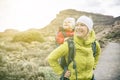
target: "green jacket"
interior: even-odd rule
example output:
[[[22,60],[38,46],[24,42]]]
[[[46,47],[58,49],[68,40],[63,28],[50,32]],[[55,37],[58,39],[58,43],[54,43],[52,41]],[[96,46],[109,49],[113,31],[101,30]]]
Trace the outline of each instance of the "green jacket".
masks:
[[[76,52],[74,60],[76,61],[77,69],[78,80],[89,80],[91,79],[93,74],[93,70],[96,66],[98,62],[99,56],[101,52],[100,46],[98,42],[96,40],[97,53],[95,54],[97,54],[95,58],[94,59],[93,54],[92,47],[91,47],[93,42],[95,41],[95,33],[96,32],[92,31],[89,33],[89,37],[85,40],[81,39],[74,35],[74,40]],[[63,70],[60,65],[58,61],[60,57],[65,56],[66,56],[66,60],[67,60],[68,52],[68,46],[67,42],[63,42],[65,43],[61,45],[53,51],[52,51],[48,57],[48,61],[50,65],[57,74],[61,75],[63,71]],[[75,70],[73,68],[73,62],[71,62],[68,68],[68,70],[72,71],[71,72],[71,75],[70,80],[75,80],[76,76],[75,75]]]

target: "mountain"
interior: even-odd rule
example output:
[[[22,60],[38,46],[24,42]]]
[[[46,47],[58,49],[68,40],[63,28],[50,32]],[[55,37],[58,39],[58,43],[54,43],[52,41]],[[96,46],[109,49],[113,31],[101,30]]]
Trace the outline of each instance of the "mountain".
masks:
[[[60,25],[61,26],[62,26],[63,20],[67,17],[74,17],[76,19],[83,15],[85,15],[89,16],[93,19],[94,23],[94,26],[101,25],[110,25],[114,23],[114,17],[112,16],[104,15],[95,13],[91,13],[87,12],[79,11],[72,9],[69,9],[61,11],[60,10],[59,14],[56,15],[56,18],[51,21],[51,23],[46,26],[42,29],[43,31],[51,33],[56,31]]]
[[[114,18],[113,16],[100,14],[96,13],[85,12],[83,11],[79,11],[72,9],[68,9],[66,10],[60,11],[59,14],[56,15],[56,18],[51,21],[51,23],[44,27],[45,28],[40,29],[41,33],[43,33],[44,36],[49,37],[50,37],[50,36],[54,38],[59,26],[62,26],[63,20],[67,17],[74,17],[77,21],[77,17],[78,18],[83,15],[84,15],[88,16],[92,18],[94,23],[94,29],[96,33],[96,37],[99,42],[100,42],[101,46],[102,47],[106,47],[104,46],[108,43],[107,42],[111,41],[115,41],[114,40],[118,42],[120,42],[120,38],[119,40],[120,36],[119,37],[120,33],[120,17],[118,17]],[[48,38],[47,40],[49,40]]]
[[[41,29],[34,29],[34,28],[27,30],[30,31],[35,31],[33,32],[37,31],[37,32],[39,31],[46,40],[46,41],[50,41],[48,40],[52,39],[50,40],[54,42],[55,40],[54,41],[55,37],[56,33],[57,33],[58,27],[62,26],[63,22],[63,20],[67,17],[73,17],[77,20],[80,16],[85,15],[86,15],[92,18],[94,23],[94,29],[96,33],[96,39],[100,41],[102,45],[103,44],[107,43],[105,41],[109,42],[108,41],[108,40],[113,41],[111,40],[115,40],[119,42],[120,42],[120,38],[119,40],[120,36],[119,37],[120,33],[120,15],[119,17],[115,17],[115,19],[113,16],[100,14],[96,13],[85,12],[83,11],[79,11],[72,9],[66,9],[68,10],[63,10],[59,12],[56,16],[56,18],[55,18],[47,25],[43,28]],[[0,33],[0,37],[7,36],[16,35],[14,34],[19,33],[19,31],[12,29],[7,29],[9,30],[5,30],[5,31]]]
[[[120,21],[120,16],[119,16],[114,19],[116,21]]]

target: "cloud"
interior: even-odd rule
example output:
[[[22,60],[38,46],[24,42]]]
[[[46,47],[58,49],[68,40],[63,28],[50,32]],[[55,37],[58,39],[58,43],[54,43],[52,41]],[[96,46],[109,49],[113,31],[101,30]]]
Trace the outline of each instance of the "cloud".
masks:
[[[84,0],[84,4],[83,9],[85,11],[96,13],[102,13],[100,14],[110,15],[115,17],[120,16],[120,9],[119,11],[120,7],[120,1],[118,0]],[[80,7],[81,7],[81,6],[80,5]]]
[[[86,0],[85,3],[87,3],[87,6],[92,7],[96,7],[101,5],[102,3],[99,1],[95,0],[91,1],[92,0]]]
[[[114,17],[120,16],[120,1],[118,0],[42,0],[44,1],[38,0],[0,0],[0,29],[0,30],[4,28],[1,28],[1,26],[4,27],[8,28],[9,27],[16,27],[20,29],[26,29],[34,26],[35,27],[43,27],[50,23],[50,21],[54,19],[59,12],[66,9],[74,9],[80,11],[90,12],[95,13],[99,13],[107,15],[116,16]]]
[[[115,6],[120,6],[120,1],[118,0],[114,0],[113,3]]]

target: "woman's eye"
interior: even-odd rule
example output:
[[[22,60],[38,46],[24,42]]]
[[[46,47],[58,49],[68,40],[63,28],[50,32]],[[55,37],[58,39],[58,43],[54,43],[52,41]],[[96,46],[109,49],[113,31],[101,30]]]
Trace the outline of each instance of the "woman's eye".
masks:
[[[81,24],[81,26],[86,26],[83,24]]]

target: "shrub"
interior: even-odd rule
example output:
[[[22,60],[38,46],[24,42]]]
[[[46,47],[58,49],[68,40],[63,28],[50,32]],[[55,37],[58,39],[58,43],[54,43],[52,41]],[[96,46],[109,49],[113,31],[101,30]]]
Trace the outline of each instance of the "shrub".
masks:
[[[22,62],[13,62],[15,63],[11,62],[13,63],[10,62],[6,64],[6,67],[0,67],[0,80],[58,80],[59,78],[52,70],[50,67],[39,67],[35,64],[30,62],[24,61],[20,61]]]
[[[44,42],[44,39],[40,33],[41,32],[35,31],[24,31],[26,32],[21,32],[19,33],[14,36],[12,41],[15,42],[21,41],[31,43],[33,41]]]
[[[108,39],[113,38],[114,39],[115,38],[119,38],[120,36],[120,32],[118,31],[114,32],[109,33],[107,36],[104,36]]]
[[[0,52],[0,64],[1,66],[3,56],[2,55]]]

